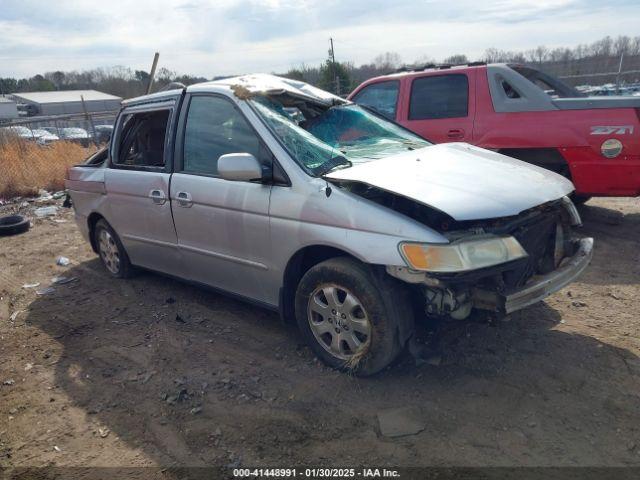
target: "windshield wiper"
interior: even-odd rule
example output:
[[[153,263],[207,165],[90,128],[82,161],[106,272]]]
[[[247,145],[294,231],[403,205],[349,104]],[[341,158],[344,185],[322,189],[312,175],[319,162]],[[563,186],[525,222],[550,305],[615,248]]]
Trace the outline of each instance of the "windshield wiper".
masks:
[[[318,176],[323,176],[340,167],[347,168],[352,166],[353,164],[351,161],[342,156],[335,156],[325,163],[320,168],[317,172]]]

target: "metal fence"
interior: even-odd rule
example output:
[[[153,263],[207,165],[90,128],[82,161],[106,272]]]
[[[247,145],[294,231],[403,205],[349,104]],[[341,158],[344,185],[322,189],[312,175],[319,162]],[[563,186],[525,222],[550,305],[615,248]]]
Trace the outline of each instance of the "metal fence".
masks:
[[[64,129],[72,128],[81,129],[87,132],[87,143],[103,144],[108,136],[109,127],[113,127],[118,111],[108,111],[106,112],[92,112],[87,114],[81,113],[50,116],[40,116],[26,117],[4,121],[0,121],[0,130],[6,133],[18,130],[9,127],[25,127],[31,131],[40,131],[45,130],[51,134],[57,136],[60,140],[64,140]],[[0,135],[0,141],[8,136],[9,135]],[[20,135],[24,138],[26,134],[28,140],[28,133]],[[33,139],[37,140],[37,134],[34,134]]]

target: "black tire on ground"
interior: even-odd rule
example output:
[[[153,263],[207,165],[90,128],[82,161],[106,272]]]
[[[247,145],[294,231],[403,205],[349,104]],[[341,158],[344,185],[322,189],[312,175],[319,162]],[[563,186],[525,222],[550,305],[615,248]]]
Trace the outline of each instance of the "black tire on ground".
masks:
[[[20,215],[12,215],[10,216],[0,217],[0,236],[5,236],[16,235],[28,231],[30,227],[30,220]]]
[[[383,284],[374,277],[371,267],[349,257],[338,257],[319,263],[306,272],[297,287],[295,304],[296,318],[300,331],[310,347],[319,358],[330,367],[345,371],[349,371],[361,376],[373,375],[391,364],[403,349],[399,336],[400,315],[411,315],[411,308],[407,296],[394,284]],[[371,334],[363,349],[358,351],[347,359],[337,357],[322,346],[312,331],[309,309],[311,294],[322,286],[343,288],[355,296],[366,313],[371,329]],[[327,335],[333,336],[333,332],[328,332]]]
[[[128,278],[134,275],[134,269],[130,262],[129,258],[118,236],[111,226],[103,218],[96,223],[94,230],[94,241],[98,251],[100,258],[108,273],[114,277],[119,278]],[[106,237],[113,241],[112,245],[117,253],[117,261],[114,262],[114,256],[109,256],[107,252],[101,245],[101,235],[106,231]]]

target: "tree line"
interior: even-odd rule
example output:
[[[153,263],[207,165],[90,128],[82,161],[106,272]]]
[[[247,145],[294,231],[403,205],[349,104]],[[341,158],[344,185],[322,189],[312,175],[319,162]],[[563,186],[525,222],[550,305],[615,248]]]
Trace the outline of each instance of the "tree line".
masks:
[[[582,44],[572,48],[563,47],[551,48],[542,45],[532,49],[521,51],[514,51],[488,48],[481,58],[469,58],[464,54],[452,55],[439,61],[427,55],[406,63],[398,53],[388,52],[377,56],[371,62],[357,66],[350,61],[334,62],[329,58],[320,65],[301,65],[279,73],[286,77],[307,82],[329,91],[343,95],[348,93],[363,81],[373,77],[386,74],[402,68],[414,69],[437,63],[457,65],[475,61],[517,63],[533,65],[555,76],[568,77],[566,81],[571,84],[589,83],[598,84],[613,81],[615,76],[589,78],[590,74],[618,71],[622,56],[623,70],[640,70],[640,37],[621,36],[614,38],[608,36],[589,44]],[[90,70],[65,72],[61,71],[48,72],[28,78],[0,78],[0,94],[8,94],[17,92],[90,89],[98,90],[125,98],[145,94],[149,79],[148,72],[118,66],[109,68],[99,68]],[[204,77],[180,74],[165,68],[159,68],[154,81],[154,92],[172,82],[180,82],[186,85],[206,81]],[[639,75],[635,73],[623,76],[623,80],[630,82],[638,81]]]
[[[81,90],[92,89],[97,90],[124,98],[130,98],[145,94],[150,76],[148,72],[140,70],[134,70],[120,65],[108,68],[100,68],[82,71],[72,71],[66,72],[60,71],[48,72],[28,78],[17,79],[13,78],[0,78],[0,94],[8,94],[22,92],[68,90]],[[179,74],[166,68],[160,68],[155,74],[153,91],[157,91],[172,82],[180,82],[186,85],[207,81],[204,77]]]

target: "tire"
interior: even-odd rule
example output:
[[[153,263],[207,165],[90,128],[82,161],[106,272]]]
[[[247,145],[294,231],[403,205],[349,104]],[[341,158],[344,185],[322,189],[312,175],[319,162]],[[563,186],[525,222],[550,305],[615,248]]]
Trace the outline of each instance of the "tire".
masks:
[[[94,240],[98,253],[103,264],[109,274],[116,278],[128,278],[132,276],[134,272],[128,256],[118,236],[109,224],[103,218],[96,223],[94,230]]]
[[[407,296],[399,292],[393,292],[394,287],[380,289],[381,283],[375,279],[371,268],[351,258],[339,257],[322,262],[309,269],[301,279],[297,288],[295,306],[297,323],[304,338],[316,355],[330,367],[364,376],[372,375],[382,370],[394,361],[403,348],[399,340],[400,315],[410,311]]]
[[[12,215],[10,216],[0,217],[0,236],[7,236],[20,234],[28,231],[30,227],[30,220],[20,215]]]

